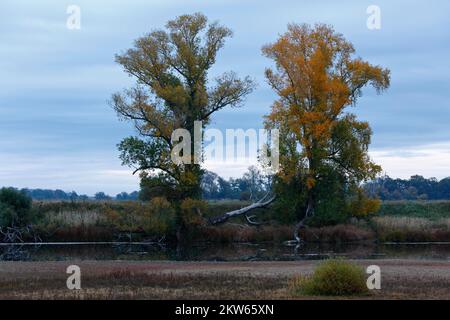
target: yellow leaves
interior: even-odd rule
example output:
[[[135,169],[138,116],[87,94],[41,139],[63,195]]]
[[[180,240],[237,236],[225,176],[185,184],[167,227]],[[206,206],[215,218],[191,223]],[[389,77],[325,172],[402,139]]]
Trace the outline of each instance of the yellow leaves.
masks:
[[[317,140],[322,140],[329,137],[331,133],[331,130],[330,121],[325,121],[325,122],[314,125],[311,132],[313,137]]]
[[[365,194],[363,190],[359,189],[358,188],[356,198],[351,201],[349,206],[350,208],[350,212],[352,216],[361,218],[369,216],[374,214],[379,211],[382,202],[378,199],[368,198]]]
[[[151,207],[155,209],[155,211],[160,212],[171,208],[171,206],[167,199],[163,197],[155,197],[150,200]]]
[[[193,101],[193,105],[199,106],[202,108],[204,108],[208,103],[208,98],[209,100],[208,94],[206,90],[203,86],[198,85],[196,89],[196,93],[194,95]]]
[[[162,86],[155,84],[153,88],[157,96],[158,96],[174,106],[180,106],[180,107],[185,105],[188,98],[188,94],[183,86],[181,85],[174,86],[170,85]]]
[[[202,214],[206,209],[206,204],[204,201],[188,198],[183,200],[180,206],[181,214],[181,219],[184,226],[189,227],[193,227],[201,225],[204,223],[204,218],[203,220]]]
[[[167,139],[170,139],[176,124],[168,119],[153,105],[145,105],[143,108],[145,114],[145,118],[151,121],[144,122],[143,129],[148,132],[152,132],[155,137],[163,137]]]
[[[187,185],[188,186],[197,183],[198,179],[198,177],[196,173],[192,171],[188,170],[187,170],[185,171],[184,171],[181,177],[181,182],[183,185]]]
[[[382,68],[378,66],[373,66],[369,64],[369,63],[358,58],[350,61],[347,61],[346,66],[348,70],[349,77],[348,81],[352,88],[360,88],[365,85],[368,84],[372,85],[378,92],[380,92],[388,88],[390,84],[390,70]],[[360,89],[356,90],[359,91]]]
[[[280,98],[272,107],[272,111],[267,118],[269,125],[279,128],[283,128],[286,139],[295,138],[301,149],[300,153],[300,162],[306,158],[306,162],[319,167],[328,160],[329,155],[336,150],[327,150],[333,142],[333,131],[339,120],[344,117],[345,108],[355,103],[365,85],[370,85],[379,91],[389,87],[389,70],[377,66],[373,66],[359,58],[352,57],[354,49],[351,43],[346,40],[330,26],[320,24],[313,27],[306,25],[290,24],[286,33],[281,36],[275,43],[263,47],[263,54],[275,61],[276,70],[266,69],[266,77]],[[353,159],[349,164],[357,166],[349,168],[363,171],[360,176],[372,175],[379,168],[364,157],[357,161]],[[281,169],[296,168],[285,158],[281,157]],[[350,142],[362,145],[361,152],[366,152],[366,147],[370,141],[370,134],[367,142],[354,140]],[[291,177],[291,172],[287,172],[279,176]],[[340,146],[348,145],[348,141],[341,141]],[[317,169],[308,166],[309,172]],[[315,186],[309,181],[308,188]],[[368,163],[358,163],[364,160]],[[301,167],[301,162],[296,164]]]
[[[328,137],[334,118],[342,112],[344,106],[349,104],[349,96],[350,90],[346,84],[337,74],[335,63],[339,53],[346,52],[341,56],[347,56],[353,47],[345,45],[341,35],[337,34],[328,26],[319,25],[313,30],[309,26],[291,24],[287,33],[280,37],[278,41],[263,48],[264,55],[274,59],[277,65],[277,72],[270,70],[266,71],[267,78],[282,99],[272,108],[271,121],[283,120],[275,114],[285,110],[296,121],[290,120],[290,128],[298,134],[301,126],[304,135],[317,138]],[[279,106],[283,105],[284,110]]]
[[[316,180],[314,178],[310,177],[309,176],[306,180],[306,185],[308,189],[309,190],[313,189],[316,184]]]

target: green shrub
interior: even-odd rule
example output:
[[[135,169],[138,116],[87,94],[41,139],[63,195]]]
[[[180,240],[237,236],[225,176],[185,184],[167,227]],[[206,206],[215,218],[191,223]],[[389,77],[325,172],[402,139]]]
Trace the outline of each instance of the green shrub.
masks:
[[[13,188],[2,188],[0,191],[0,227],[18,227],[23,226],[31,222],[32,218],[31,210],[32,204],[32,199],[24,193],[17,190]]]
[[[181,202],[180,207],[180,215],[182,226],[186,228],[187,230],[191,230],[204,224],[205,222],[201,212],[205,212],[207,203],[203,201],[187,198]]]
[[[369,293],[366,284],[366,276],[363,269],[359,266],[342,260],[328,260],[319,265],[312,276],[308,277],[301,276],[293,279],[290,284],[291,290],[294,295],[314,295],[337,296],[361,295]]]
[[[251,198],[251,193],[248,191],[244,191],[240,193],[239,197],[240,201],[249,201]]]

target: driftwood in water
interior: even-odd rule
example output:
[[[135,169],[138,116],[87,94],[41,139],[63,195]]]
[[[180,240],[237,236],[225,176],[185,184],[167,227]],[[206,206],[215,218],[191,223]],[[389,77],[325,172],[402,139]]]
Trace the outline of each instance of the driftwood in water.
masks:
[[[28,239],[35,243],[39,243],[43,241],[38,234],[34,230],[32,225],[28,225],[24,227],[6,227],[4,228],[0,227],[0,243],[21,243],[25,242],[25,239]]]
[[[241,215],[245,215],[247,222],[254,225],[259,225],[260,223],[255,222],[251,219],[255,216],[247,216],[247,213],[255,209],[259,208],[263,208],[269,205],[276,199],[275,195],[269,198],[269,194],[266,194],[263,198],[256,202],[250,205],[243,208],[225,213],[218,216],[213,217],[209,218],[209,223],[213,225],[222,223],[226,222],[229,218]]]

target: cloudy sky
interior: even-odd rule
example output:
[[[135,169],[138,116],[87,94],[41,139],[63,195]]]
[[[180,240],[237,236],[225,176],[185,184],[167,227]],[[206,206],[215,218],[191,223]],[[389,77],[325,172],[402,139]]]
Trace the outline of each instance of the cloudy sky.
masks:
[[[2,0],[0,6],[0,186],[55,188],[89,194],[102,190],[111,194],[138,189],[138,182],[129,169],[120,165],[116,145],[122,138],[135,133],[129,123],[119,122],[107,102],[112,94],[134,84],[114,62],[114,55],[132,46],[133,40],[156,28],[162,27],[166,21],[184,13],[203,12],[212,20],[219,20],[235,32],[220,54],[211,76],[229,70],[253,77],[260,84],[241,110],[223,110],[215,116],[212,126],[219,128],[259,128],[275,97],[264,80],[263,71],[271,63],[259,53],[261,46],[276,39],[289,22],[331,24],[354,44],[358,54],[372,63],[388,67],[392,73],[391,88],[380,97],[368,89],[354,112],[370,122],[374,132],[371,154],[391,177],[406,177],[415,174],[440,178],[450,176],[450,2],[442,0],[414,1],[329,1],[199,0],[59,1]],[[225,166],[208,162],[209,168],[225,176],[239,176],[249,163],[236,163]],[[69,30],[66,25],[68,5],[78,5],[81,10],[81,30]],[[367,8],[376,4],[381,10],[381,30],[367,29]]]

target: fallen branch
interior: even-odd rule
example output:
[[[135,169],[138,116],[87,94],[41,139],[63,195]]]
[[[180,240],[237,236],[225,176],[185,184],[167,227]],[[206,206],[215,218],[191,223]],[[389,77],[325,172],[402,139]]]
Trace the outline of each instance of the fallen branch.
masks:
[[[264,223],[252,221],[254,220],[251,219],[255,217],[255,215],[249,216],[246,214],[244,215],[248,224],[252,225],[256,225],[256,226],[264,224]]]
[[[246,214],[254,209],[263,208],[267,206],[273,202],[276,198],[275,196],[270,197],[267,201],[266,199],[268,198],[269,194],[266,194],[263,198],[256,202],[246,207],[236,210],[225,213],[221,215],[209,218],[209,223],[213,225],[222,223],[226,222],[229,218],[245,214],[247,221],[251,224],[261,224],[250,220],[255,216],[251,216],[249,218]]]

